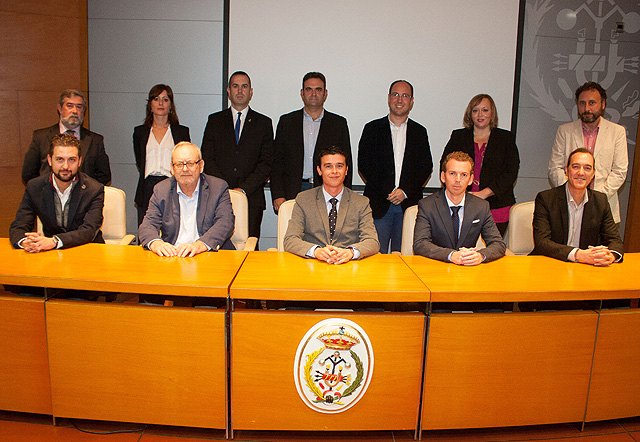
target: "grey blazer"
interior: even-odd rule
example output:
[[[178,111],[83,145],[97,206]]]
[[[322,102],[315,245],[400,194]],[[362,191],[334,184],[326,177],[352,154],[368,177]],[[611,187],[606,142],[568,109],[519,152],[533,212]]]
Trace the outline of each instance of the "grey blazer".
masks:
[[[361,195],[345,187],[338,211],[338,216],[333,241],[330,240],[328,216],[325,199],[322,191],[323,187],[319,186],[299,193],[293,211],[284,240],[284,250],[303,257],[311,247],[315,245],[322,247],[329,244],[339,247],[354,247],[359,249],[361,259],[379,252],[379,243],[372,216],[368,198]]]
[[[453,225],[450,212],[443,189],[419,201],[419,208],[415,226],[413,248],[415,254],[447,262],[450,253],[463,247],[475,247],[480,235],[486,243],[486,247],[477,251],[485,257],[485,262],[493,261],[505,255],[506,246],[499,232],[491,215],[488,202],[471,194],[467,193],[465,197],[464,214],[458,241],[454,243],[454,236]]]

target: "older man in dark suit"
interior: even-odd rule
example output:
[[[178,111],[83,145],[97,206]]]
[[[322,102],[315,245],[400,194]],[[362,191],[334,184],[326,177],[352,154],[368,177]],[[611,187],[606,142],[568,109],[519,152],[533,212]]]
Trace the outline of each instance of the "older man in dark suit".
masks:
[[[41,175],[49,175],[51,170],[47,160],[50,142],[54,136],[65,133],[71,135],[80,140],[80,151],[82,158],[82,164],[79,170],[104,185],[109,185],[111,181],[109,158],[105,150],[102,135],[90,131],[82,127],[86,106],[84,95],[80,91],[73,89],[67,89],[61,93],[57,109],[60,118],[58,123],[50,127],[34,131],[32,141],[25,155],[22,171],[22,179],[25,184],[31,179]]]
[[[274,163],[270,183],[274,210],[276,213],[283,202],[295,198],[299,192],[323,184],[317,170],[319,150],[332,146],[338,146],[345,152],[348,170],[345,180],[345,185],[350,188],[352,181],[352,158],[349,132],[346,119],[323,108],[328,95],[325,76],[319,72],[309,72],[303,78],[300,94],[304,104],[303,108],[281,116],[278,123],[274,148]]]
[[[432,172],[433,166],[428,137],[426,128],[408,117],[414,102],[413,86],[407,80],[397,80],[390,85],[388,96],[389,115],[365,124],[359,145],[358,158],[359,173],[365,182],[364,195],[369,198],[375,225],[381,245],[381,252],[400,251],[402,234],[403,215],[406,208],[415,205],[423,197],[422,190]]]
[[[246,194],[249,206],[249,235],[259,238],[263,212],[266,207],[264,192],[264,186],[270,174],[272,165],[273,131],[272,120],[248,107],[253,93],[250,77],[245,72],[237,71],[230,76],[227,92],[231,104],[230,108],[210,115],[204,133],[202,145],[202,156],[205,164],[204,173],[224,179],[230,187]]]
[[[304,191],[298,195],[284,240],[284,250],[305,257],[314,258],[332,264],[342,264],[354,259],[364,258],[379,252],[379,244],[372,217],[368,199],[343,186],[348,169],[346,155],[340,147],[329,147],[320,151],[319,156],[320,164],[317,171],[322,180],[322,186]]]
[[[10,239],[13,246],[34,253],[55,249],[68,248],[92,242],[104,243],[100,229],[103,220],[104,186],[80,171],[83,159],[80,148],[80,143],[75,137],[63,134],[54,136],[51,140],[47,160],[51,172],[28,181],[23,198],[10,229]],[[42,221],[43,233],[34,232],[37,217]]]
[[[491,215],[488,202],[467,192],[467,187],[473,179],[473,160],[465,153],[457,151],[449,154],[442,162],[440,180],[445,185],[443,189],[421,200],[415,226],[413,248],[415,254],[459,265],[476,265],[498,259],[505,254],[506,246]],[[487,247],[476,250],[476,244],[481,234]]]
[[[576,262],[599,266],[606,266],[623,260],[623,245],[606,194],[588,188],[595,175],[595,164],[593,155],[587,148],[577,148],[569,156],[565,171],[568,181],[562,185],[539,193],[536,197],[533,224],[535,247],[531,254],[548,256],[559,260]]]

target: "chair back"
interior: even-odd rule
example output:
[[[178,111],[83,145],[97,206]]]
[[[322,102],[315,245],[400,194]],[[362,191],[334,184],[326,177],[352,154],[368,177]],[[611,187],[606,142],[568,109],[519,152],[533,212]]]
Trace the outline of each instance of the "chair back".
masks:
[[[292,215],[293,209],[295,205],[295,201],[294,199],[288,200],[282,203],[278,211],[277,232],[277,251],[284,251],[284,239],[287,229],[289,221]]]
[[[249,237],[248,226],[248,200],[246,195],[241,191],[230,189],[229,192],[233,211],[235,218],[234,232],[231,238],[231,240],[237,250],[255,250],[257,242],[257,238],[253,237]]]
[[[103,237],[106,244],[130,244],[134,237],[133,235],[128,235],[126,228],[126,195],[123,190],[115,187],[105,186],[104,188],[105,194],[103,212],[103,223],[101,228]]]
[[[533,234],[533,223],[534,201],[530,201],[515,204],[510,208],[509,223],[506,233],[506,244],[508,249],[515,255],[527,255],[534,249]]]

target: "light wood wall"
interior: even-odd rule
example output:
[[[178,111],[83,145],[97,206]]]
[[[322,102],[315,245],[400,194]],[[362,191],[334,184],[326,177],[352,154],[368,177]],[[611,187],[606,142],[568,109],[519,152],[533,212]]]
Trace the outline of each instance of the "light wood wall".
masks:
[[[624,243],[626,252],[640,252],[640,152],[636,149],[640,144],[640,119],[638,119],[638,124],[633,165],[629,170],[629,174],[632,174],[629,200],[625,228],[625,232]]]
[[[30,143],[33,130],[54,124],[58,119],[56,104],[60,92],[67,88],[88,89],[87,58],[88,49],[87,28],[87,5],[85,0],[40,0],[36,2],[15,2],[0,0],[0,114],[0,131],[3,135],[0,145],[0,237],[6,237],[24,190],[21,180],[21,169],[24,155]]]

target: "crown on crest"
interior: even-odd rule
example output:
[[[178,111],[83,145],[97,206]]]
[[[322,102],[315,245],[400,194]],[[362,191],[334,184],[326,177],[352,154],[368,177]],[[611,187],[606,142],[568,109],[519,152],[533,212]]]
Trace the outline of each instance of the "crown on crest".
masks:
[[[325,332],[321,334],[316,338],[323,342],[326,348],[336,350],[349,350],[353,346],[359,343],[361,341],[358,338],[344,331],[344,327],[339,327],[341,328],[330,331]]]

